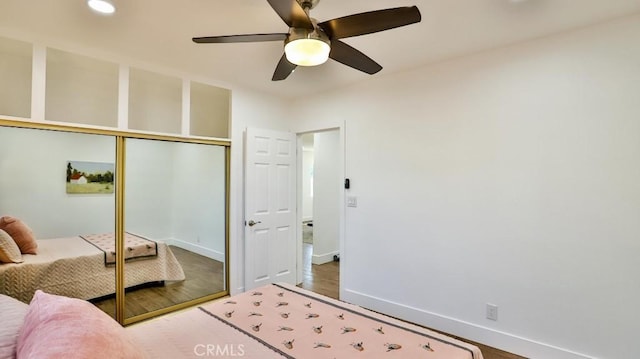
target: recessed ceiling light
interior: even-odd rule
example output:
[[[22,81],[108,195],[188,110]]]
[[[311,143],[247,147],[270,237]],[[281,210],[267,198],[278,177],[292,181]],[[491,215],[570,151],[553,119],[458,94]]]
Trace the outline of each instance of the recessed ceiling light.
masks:
[[[107,14],[113,14],[115,11],[115,7],[112,2],[113,1],[107,0],[88,0],[87,3],[89,7],[96,11],[100,13]]]

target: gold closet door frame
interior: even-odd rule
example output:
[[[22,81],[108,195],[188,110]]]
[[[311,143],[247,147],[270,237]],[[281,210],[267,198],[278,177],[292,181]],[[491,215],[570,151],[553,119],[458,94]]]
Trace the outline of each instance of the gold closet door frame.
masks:
[[[230,213],[230,163],[231,141],[224,139],[212,139],[176,136],[176,135],[151,134],[111,129],[103,129],[87,127],[14,120],[0,118],[0,126],[30,129],[112,136],[116,139],[116,161],[115,166],[116,176],[115,181],[116,259],[115,279],[116,283],[116,320],[123,325],[127,325],[199,304],[208,301],[229,295],[230,273],[229,255],[230,229],[229,217]],[[141,139],[223,146],[225,150],[225,261],[224,269],[225,273],[225,289],[220,292],[125,319],[125,299],[124,280],[125,272],[124,249],[125,209],[125,199],[124,195],[126,183],[125,179],[126,139]]]

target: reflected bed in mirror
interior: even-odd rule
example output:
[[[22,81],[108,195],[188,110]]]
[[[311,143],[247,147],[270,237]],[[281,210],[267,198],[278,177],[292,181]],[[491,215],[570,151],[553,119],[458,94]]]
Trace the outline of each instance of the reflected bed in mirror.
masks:
[[[84,299],[92,299],[115,294],[114,265],[106,261],[107,255],[104,251],[80,236],[38,240],[38,254],[22,254],[24,263],[6,263],[0,265],[0,293],[13,297],[28,304],[37,288],[49,293]],[[126,278],[125,287],[132,288],[149,283],[183,281],[185,276],[180,264],[165,243],[156,242],[156,256],[132,257],[129,264],[136,274]],[[112,232],[106,236],[114,238]]]

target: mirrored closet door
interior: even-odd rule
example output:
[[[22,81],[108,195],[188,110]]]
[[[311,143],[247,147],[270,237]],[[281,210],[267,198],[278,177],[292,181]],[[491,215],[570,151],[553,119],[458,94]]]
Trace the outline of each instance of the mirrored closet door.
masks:
[[[29,244],[10,261],[0,260],[0,292],[29,304],[36,290],[87,300],[122,323],[126,324],[225,295],[228,291],[228,207],[229,143],[93,130],[48,125],[27,124],[0,119],[0,220],[0,227],[14,241]]]
[[[226,150],[224,146],[142,139],[125,139],[125,267],[124,280],[127,287],[125,302],[125,318],[129,318],[208,296],[225,290],[226,216]]]

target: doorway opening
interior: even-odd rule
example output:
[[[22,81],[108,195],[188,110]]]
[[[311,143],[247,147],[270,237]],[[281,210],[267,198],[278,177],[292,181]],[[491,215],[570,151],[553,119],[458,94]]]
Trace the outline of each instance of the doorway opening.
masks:
[[[298,265],[302,267],[302,278],[301,287],[336,299],[339,297],[340,257],[339,249],[340,211],[340,180],[342,173],[339,168],[340,134],[339,129],[303,134],[299,137],[302,143],[302,159],[299,169],[299,177],[301,181],[301,220],[302,260]]]

